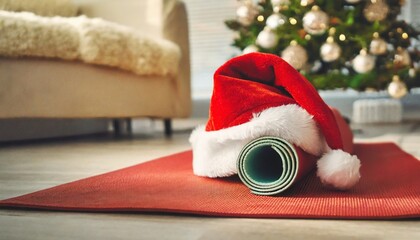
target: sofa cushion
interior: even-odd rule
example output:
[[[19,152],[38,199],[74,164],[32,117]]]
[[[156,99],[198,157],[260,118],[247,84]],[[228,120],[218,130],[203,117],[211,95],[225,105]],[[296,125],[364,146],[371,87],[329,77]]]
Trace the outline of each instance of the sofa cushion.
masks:
[[[135,31],[134,29],[98,18],[89,18],[85,16],[71,17],[43,17],[27,12],[12,12],[0,10],[0,56],[19,57],[24,56],[57,58],[69,60],[78,60],[88,63],[116,67],[141,75],[173,76],[177,74],[181,54],[178,46],[167,40],[148,36]]]

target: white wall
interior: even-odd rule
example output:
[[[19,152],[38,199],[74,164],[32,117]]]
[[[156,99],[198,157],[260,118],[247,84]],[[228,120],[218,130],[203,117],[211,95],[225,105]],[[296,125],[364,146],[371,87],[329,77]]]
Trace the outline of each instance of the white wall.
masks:
[[[215,0],[211,1],[193,0],[184,0],[187,7],[189,21],[191,61],[192,67],[192,94],[194,99],[201,98],[209,98],[213,87],[213,74],[215,70],[227,60],[236,54],[239,51],[230,46],[233,38],[233,32],[228,29],[224,24],[225,20],[234,18],[238,2],[235,0]]]

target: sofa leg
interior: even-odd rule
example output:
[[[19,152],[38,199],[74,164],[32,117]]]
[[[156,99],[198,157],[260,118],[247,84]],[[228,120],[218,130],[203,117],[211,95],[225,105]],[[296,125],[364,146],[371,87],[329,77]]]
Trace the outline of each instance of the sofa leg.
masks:
[[[113,119],[112,122],[114,133],[116,135],[121,135],[125,133],[131,134],[132,132],[132,122],[131,118],[126,118],[124,119]]]
[[[164,122],[164,130],[165,136],[169,137],[170,136],[172,135],[172,123],[171,119],[165,119],[163,120]]]
[[[116,135],[120,135],[121,133],[121,124],[119,119],[113,119],[112,122],[112,124],[115,136]]]
[[[125,119],[126,123],[126,128],[127,132],[131,134],[133,129],[132,128],[132,120],[131,118],[127,118]]]

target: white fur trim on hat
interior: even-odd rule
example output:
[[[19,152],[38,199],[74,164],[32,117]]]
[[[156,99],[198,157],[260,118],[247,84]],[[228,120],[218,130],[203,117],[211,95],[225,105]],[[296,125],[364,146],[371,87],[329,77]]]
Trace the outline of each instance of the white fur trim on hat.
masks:
[[[242,148],[249,142],[259,137],[266,136],[273,136],[280,137],[291,143],[300,147],[305,151],[313,155],[320,156],[328,148],[324,138],[320,132],[315,121],[312,116],[306,110],[295,104],[290,104],[277,107],[268,108],[259,113],[254,114],[253,118],[248,122],[235,126],[215,131],[205,131],[205,127],[201,126],[195,129],[192,133],[189,140],[192,146],[193,152],[193,168],[194,174],[201,176],[214,177],[223,177],[233,175],[237,173],[236,164],[237,158]]]
[[[334,187],[336,189],[345,190],[350,188],[356,184],[360,180],[360,175],[359,170],[361,165],[359,159],[355,156],[341,150],[337,149],[338,150],[330,150],[321,157],[317,162],[317,169],[318,167],[317,175],[321,180],[323,184]]]

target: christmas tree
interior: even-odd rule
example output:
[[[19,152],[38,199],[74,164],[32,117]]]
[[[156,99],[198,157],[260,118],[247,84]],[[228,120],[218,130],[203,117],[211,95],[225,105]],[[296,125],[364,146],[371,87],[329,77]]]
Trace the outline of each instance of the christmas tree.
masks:
[[[420,52],[416,43],[419,39],[420,32],[404,21],[397,19],[404,1],[400,0],[273,0],[261,0],[257,1],[241,0],[234,19],[225,21],[226,26],[236,32],[233,45],[245,53],[255,51],[271,53],[280,56],[304,75],[318,89],[352,88],[361,91],[369,89],[381,90],[386,88],[392,97],[403,97],[412,87],[420,87],[419,68]]]

